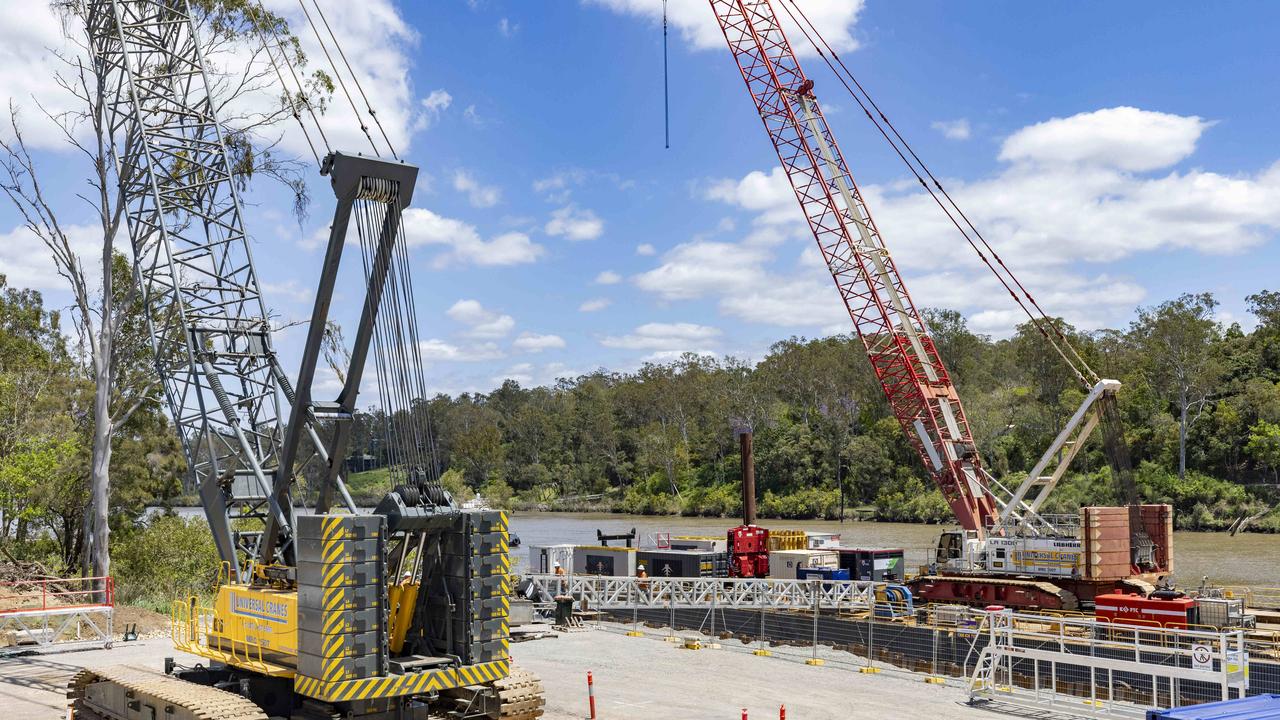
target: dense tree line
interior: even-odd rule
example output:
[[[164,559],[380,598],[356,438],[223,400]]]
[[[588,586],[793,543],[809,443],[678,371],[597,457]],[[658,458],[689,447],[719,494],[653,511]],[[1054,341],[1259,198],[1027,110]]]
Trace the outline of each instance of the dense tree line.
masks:
[[[491,393],[435,397],[421,407],[433,419],[439,456],[455,485],[523,507],[592,507],[634,512],[733,515],[739,512],[736,427],[754,427],[761,514],[782,517],[836,517],[844,501],[882,519],[943,522],[950,517],[946,506],[927,479],[886,404],[857,337],[837,336],[811,340],[793,338],[776,343],[758,364],[690,355],[672,363],[646,365],[634,373],[595,372],[547,387],[523,388],[511,380]],[[1083,333],[1061,323],[1062,331],[1096,373],[1122,381],[1120,408],[1143,499],[1174,503],[1182,527],[1225,528],[1244,518],[1253,529],[1280,530],[1280,516],[1272,512],[1280,461],[1280,295],[1265,291],[1247,299],[1260,324],[1253,331],[1215,321],[1215,301],[1210,295],[1188,295],[1142,310],[1127,329]],[[1034,327],[1026,324],[1005,340],[972,333],[958,312],[928,311],[928,324],[958,386],[984,461],[997,478],[1026,472],[1083,399],[1086,389]],[[1122,497],[1096,437],[1073,465],[1073,474],[1053,497],[1054,510],[1073,511],[1082,504],[1120,502]],[[375,431],[381,420],[376,413],[365,416],[361,461],[377,466],[386,456]]]
[[[836,517],[843,492],[847,508],[885,520],[945,522],[950,514],[892,417],[856,337],[781,340],[757,363],[692,355],[629,373],[595,372],[545,387],[523,388],[510,380],[489,394],[440,395],[418,404],[431,420],[432,441],[448,485],[457,495],[479,494],[507,506],[735,516],[739,511],[739,460],[734,428],[754,428],[761,515],[769,518]],[[1182,528],[1228,528],[1247,518],[1250,529],[1279,531],[1280,445],[1280,293],[1264,292],[1248,298],[1259,325],[1251,330],[1216,323],[1212,297],[1189,295],[1139,311],[1128,329],[1084,333],[1062,328],[1095,371],[1124,382],[1119,403],[1143,499],[1174,503]],[[37,558],[63,571],[82,567],[89,524],[94,375],[83,348],[36,292],[16,289],[0,278],[0,554]],[[973,334],[957,312],[930,311],[927,321],[960,390],[983,458],[995,476],[1015,478],[1026,472],[1083,397],[1084,388],[1034,329],[1026,325],[1005,339]],[[112,432],[110,511],[114,546],[126,551],[121,571],[144,573],[156,539],[141,535],[145,507],[192,501],[181,492],[184,461],[159,401],[152,396]],[[1083,504],[1120,502],[1118,488],[1097,439],[1086,447],[1052,501],[1052,511],[1073,511]],[[375,501],[391,484],[377,410],[358,416],[349,480],[363,502]],[[151,370],[145,353],[121,358],[118,372],[143,375]],[[199,529],[173,526],[164,532],[208,539]],[[213,552],[202,539],[201,557]]]

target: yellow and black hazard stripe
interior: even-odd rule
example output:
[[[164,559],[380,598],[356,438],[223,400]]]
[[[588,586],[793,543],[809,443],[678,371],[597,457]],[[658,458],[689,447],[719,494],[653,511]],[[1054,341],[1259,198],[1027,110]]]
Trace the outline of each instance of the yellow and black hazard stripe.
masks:
[[[509,660],[503,659],[474,665],[391,676],[385,676],[337,682],[297,675],[294,679],[294,689],[301,695],[326,702],[339,702],[373,699],[423,693],[496,681],[509,674]]]

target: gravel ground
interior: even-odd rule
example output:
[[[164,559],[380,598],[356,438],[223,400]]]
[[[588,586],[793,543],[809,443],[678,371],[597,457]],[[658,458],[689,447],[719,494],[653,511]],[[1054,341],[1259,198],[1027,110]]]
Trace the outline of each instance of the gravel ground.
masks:
[[[857,673],[847,667],[806,665],[796,656],[755,657],[740,646],[725,645],[722,649],[684,650],[654,637],[630,638],[618,626],[609,626],[512,645],[512,653],[519,665],[540,675],[547,691],[547,720],[580,720],[588,716],[586,672],[593,671],[598,717],[602,720],[659,720],[670,717],[685,720],[737,720],[745,706],[752,718],[775,718],[782,703],[792,720],[928,718],[994,718],[994,714],[964,705],[965,692],[955,684],[943,686],[925,684],[920,676]],[[50,720],[65,717],[65,684],[78,668],[121,664],[163,669],[163,657],[175,655],[166,637],[117,644],[114,649],[0,659],[0,708],[4,708],[3,720]],[[194,658],[179,656],[179,662],[195,662]]]

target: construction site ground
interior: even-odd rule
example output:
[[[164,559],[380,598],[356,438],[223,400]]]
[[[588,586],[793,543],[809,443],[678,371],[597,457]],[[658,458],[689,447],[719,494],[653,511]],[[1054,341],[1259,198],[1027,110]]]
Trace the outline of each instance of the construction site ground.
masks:
[[[793,659],[754,656],[740,648],[685,650],[652,637],[632,638],[606,626],[512,645],[512,652],[518,664],[542,677],[547,696],[547,720],[579,720],[588,716],[586,672],[594,673],[597,716],[603,720],[653,720],[657,718],[736,720],[746,707],[751,718],[777,718],[779,705],[786,704],[788,718],[799,720],[918,717],[992,718],[992,713],[965,705],[965,692],[954,679],[949,686],[928,685],[920,675],[864,674],[829,666],[809,666]],[[112,649],[0,658],[0,703],[6,720],[48,720],[65,717],[65,686],[79,668],[124,664],[162,670],[164,657],[175,655],[167,638],[155,637],[117,645]],[[195,657],[176,655],[180,662],[196,662]]]

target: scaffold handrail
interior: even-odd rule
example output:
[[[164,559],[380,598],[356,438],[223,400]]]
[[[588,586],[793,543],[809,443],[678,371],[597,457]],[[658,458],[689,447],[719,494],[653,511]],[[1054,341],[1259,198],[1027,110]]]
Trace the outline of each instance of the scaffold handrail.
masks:
[[[78,610],[106,610],[114,607],[114,579],[110,576],[51,578],[0,582],[0,615],[25,614],[36,614],[54,612],[68,612]]]

